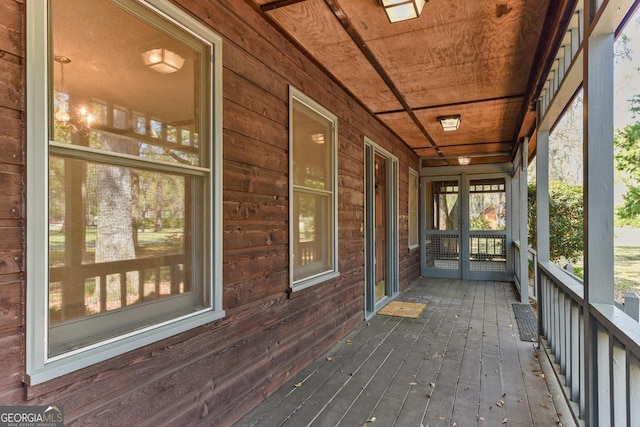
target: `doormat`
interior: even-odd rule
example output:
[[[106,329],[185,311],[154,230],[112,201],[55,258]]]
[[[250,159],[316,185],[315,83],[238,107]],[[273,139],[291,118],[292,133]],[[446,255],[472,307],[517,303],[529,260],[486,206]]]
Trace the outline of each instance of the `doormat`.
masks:
[[[530,304],[522,303],[514,303],[512,304],[520,335],[521,341],[534,342],[538,340],[538,325],[537,318]]]
[[[427,305],[423,303],[418,303],[395,301],[393,301],[388,303],[385,307],[378,311],[378,314],[386,315],[391,316],[412,318],[417,319]]]

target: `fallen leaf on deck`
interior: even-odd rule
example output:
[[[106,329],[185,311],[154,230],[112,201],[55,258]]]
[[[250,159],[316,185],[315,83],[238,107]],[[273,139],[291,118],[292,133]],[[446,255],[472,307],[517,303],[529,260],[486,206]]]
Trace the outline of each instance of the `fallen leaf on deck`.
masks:
[[[430,382],[430,386],[433,388],[435,388],[436,385],[434,385],[436,384],[432,382],[431,384]]]
[[[375,422],[376,418],[375,416],[374,416],[370,418],[367,422]]]
[[[479,421],[484,421],[485,420],[484,417],[480,416],[478,418]]]
[[[329,356],[325,359],[328,361],[333,361],[334,359],[334,357],[333,356]]]
[[[354,342],[351,340],[347,340],[346,342],[347,344],[351,344]]]
[[[439,416],[438,419],[441,420],[446,420],[446,417],[444,416]]]
[[[301,387],[302,386],[302,382],[298,382],[300,383],[296,383],[295,386],[297,388]]]
[[[508,418],[506,418],[500,423],[503,424],[507,424],[508,420]]]
[[[499,407],[503,407],[504,405],[504,401],[500,400],[495,404]]]
[[[415,382],[410,382],[409,385],[414,386],[418,384]]]

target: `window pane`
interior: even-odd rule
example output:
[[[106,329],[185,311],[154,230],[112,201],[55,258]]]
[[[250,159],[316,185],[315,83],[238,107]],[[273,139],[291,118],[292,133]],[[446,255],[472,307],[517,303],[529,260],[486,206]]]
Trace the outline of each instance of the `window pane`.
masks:
[[[209,56],[208,45],[197,38],[175,26],[170,26],[170,32],[158,28],[169,23],[162,18],[151,14],[143,6],[132,4],[134,11],[144,15],[143,19],[105,0],[57,0],[52,2],[53,43],[51,57],[53,97],[50,112],[53,124],[51,139],[58,142],[79,145],[130,155],[172,162],[206,166],[206,155],[193,139],[180,139],[182,133],[202,133],[202,124],[197,115],[202,113],[206,116],[207,94],[204,76],[208,73]],[[120,139],[115,144],[113,138],[101,137],[105,133],[119,135]],[[77,133],[87,133],[89,138],[75,138]]]
[[[460,216],[460,210],[458,192],[459,192],[458,181],[436,181],[428,183],[427,189],[427,230],[459,230]]]
[[[145,310],[144,320],[136,321],[131,313],[112,319],[103,315],[130,307],[149,305],[160,300],[193,293],[197,270],[192,265],[194,258],[193,247],[203,242],[195,242],[190,227],[202,230],[204,213],[194,202],[202,198],[202,179],[51,156],[49,174],[50,187],[49,204],[49,255],[50,275],[49,298],[49,320],[52,327],[82,318],[86,319],[100,315],[102,320],[94,326],[85,326],[77,332],[79,336],[62,336],[65,342],[50,341],[52,351],[59,352],[121,334],[177,315],[176,311]],[[173,304],[175,308],[185,315],[201,304],[202,296],[192,295],[190,305]],[[100,331],[104,326],[108,326],[108,331]]]
[[[333,186],[332,179],[332,155],[333,151],[332,122],[298,101],[294,100],[293,123],[293,137],[295,145],[293,156],[293,162],[294,174],[293,181],[295,185],[331,191]]]
[[[328,271],[333,269],[333,247],[330,238],[333,227],[331,219],[331,197],[326,195],[310,194],[302,192],[294,192],[294,201],[298,225],[294,232],[294,239],[293,243],[294,253],[293,259],[294,265],[294,281]]]
[[[499,179],[473,180],[470,183],[469,206],[470,224],[469,229],[474,231],[481,230],[506,230],[506,202],[505,181],[504,177]]]

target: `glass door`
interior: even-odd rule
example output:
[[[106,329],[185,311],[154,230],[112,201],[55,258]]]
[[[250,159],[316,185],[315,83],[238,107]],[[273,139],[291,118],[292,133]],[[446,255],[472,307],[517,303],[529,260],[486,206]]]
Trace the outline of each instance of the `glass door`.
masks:
[[[398,267],[399,263],[398,232],[398,159],[365,137],[365,225],[364,229],[365,239],[365,317],[371,316],[391,298],[398,293],[399,281]]]

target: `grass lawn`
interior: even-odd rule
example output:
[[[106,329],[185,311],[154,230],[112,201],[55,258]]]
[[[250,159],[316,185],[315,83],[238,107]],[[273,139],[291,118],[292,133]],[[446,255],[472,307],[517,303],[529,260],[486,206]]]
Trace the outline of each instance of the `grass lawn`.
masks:
[[[614,249],[614,271],[616,300],[622,301],[624,294],[628,291],[634,291],[640,294],[640,246],[616,246]]]

